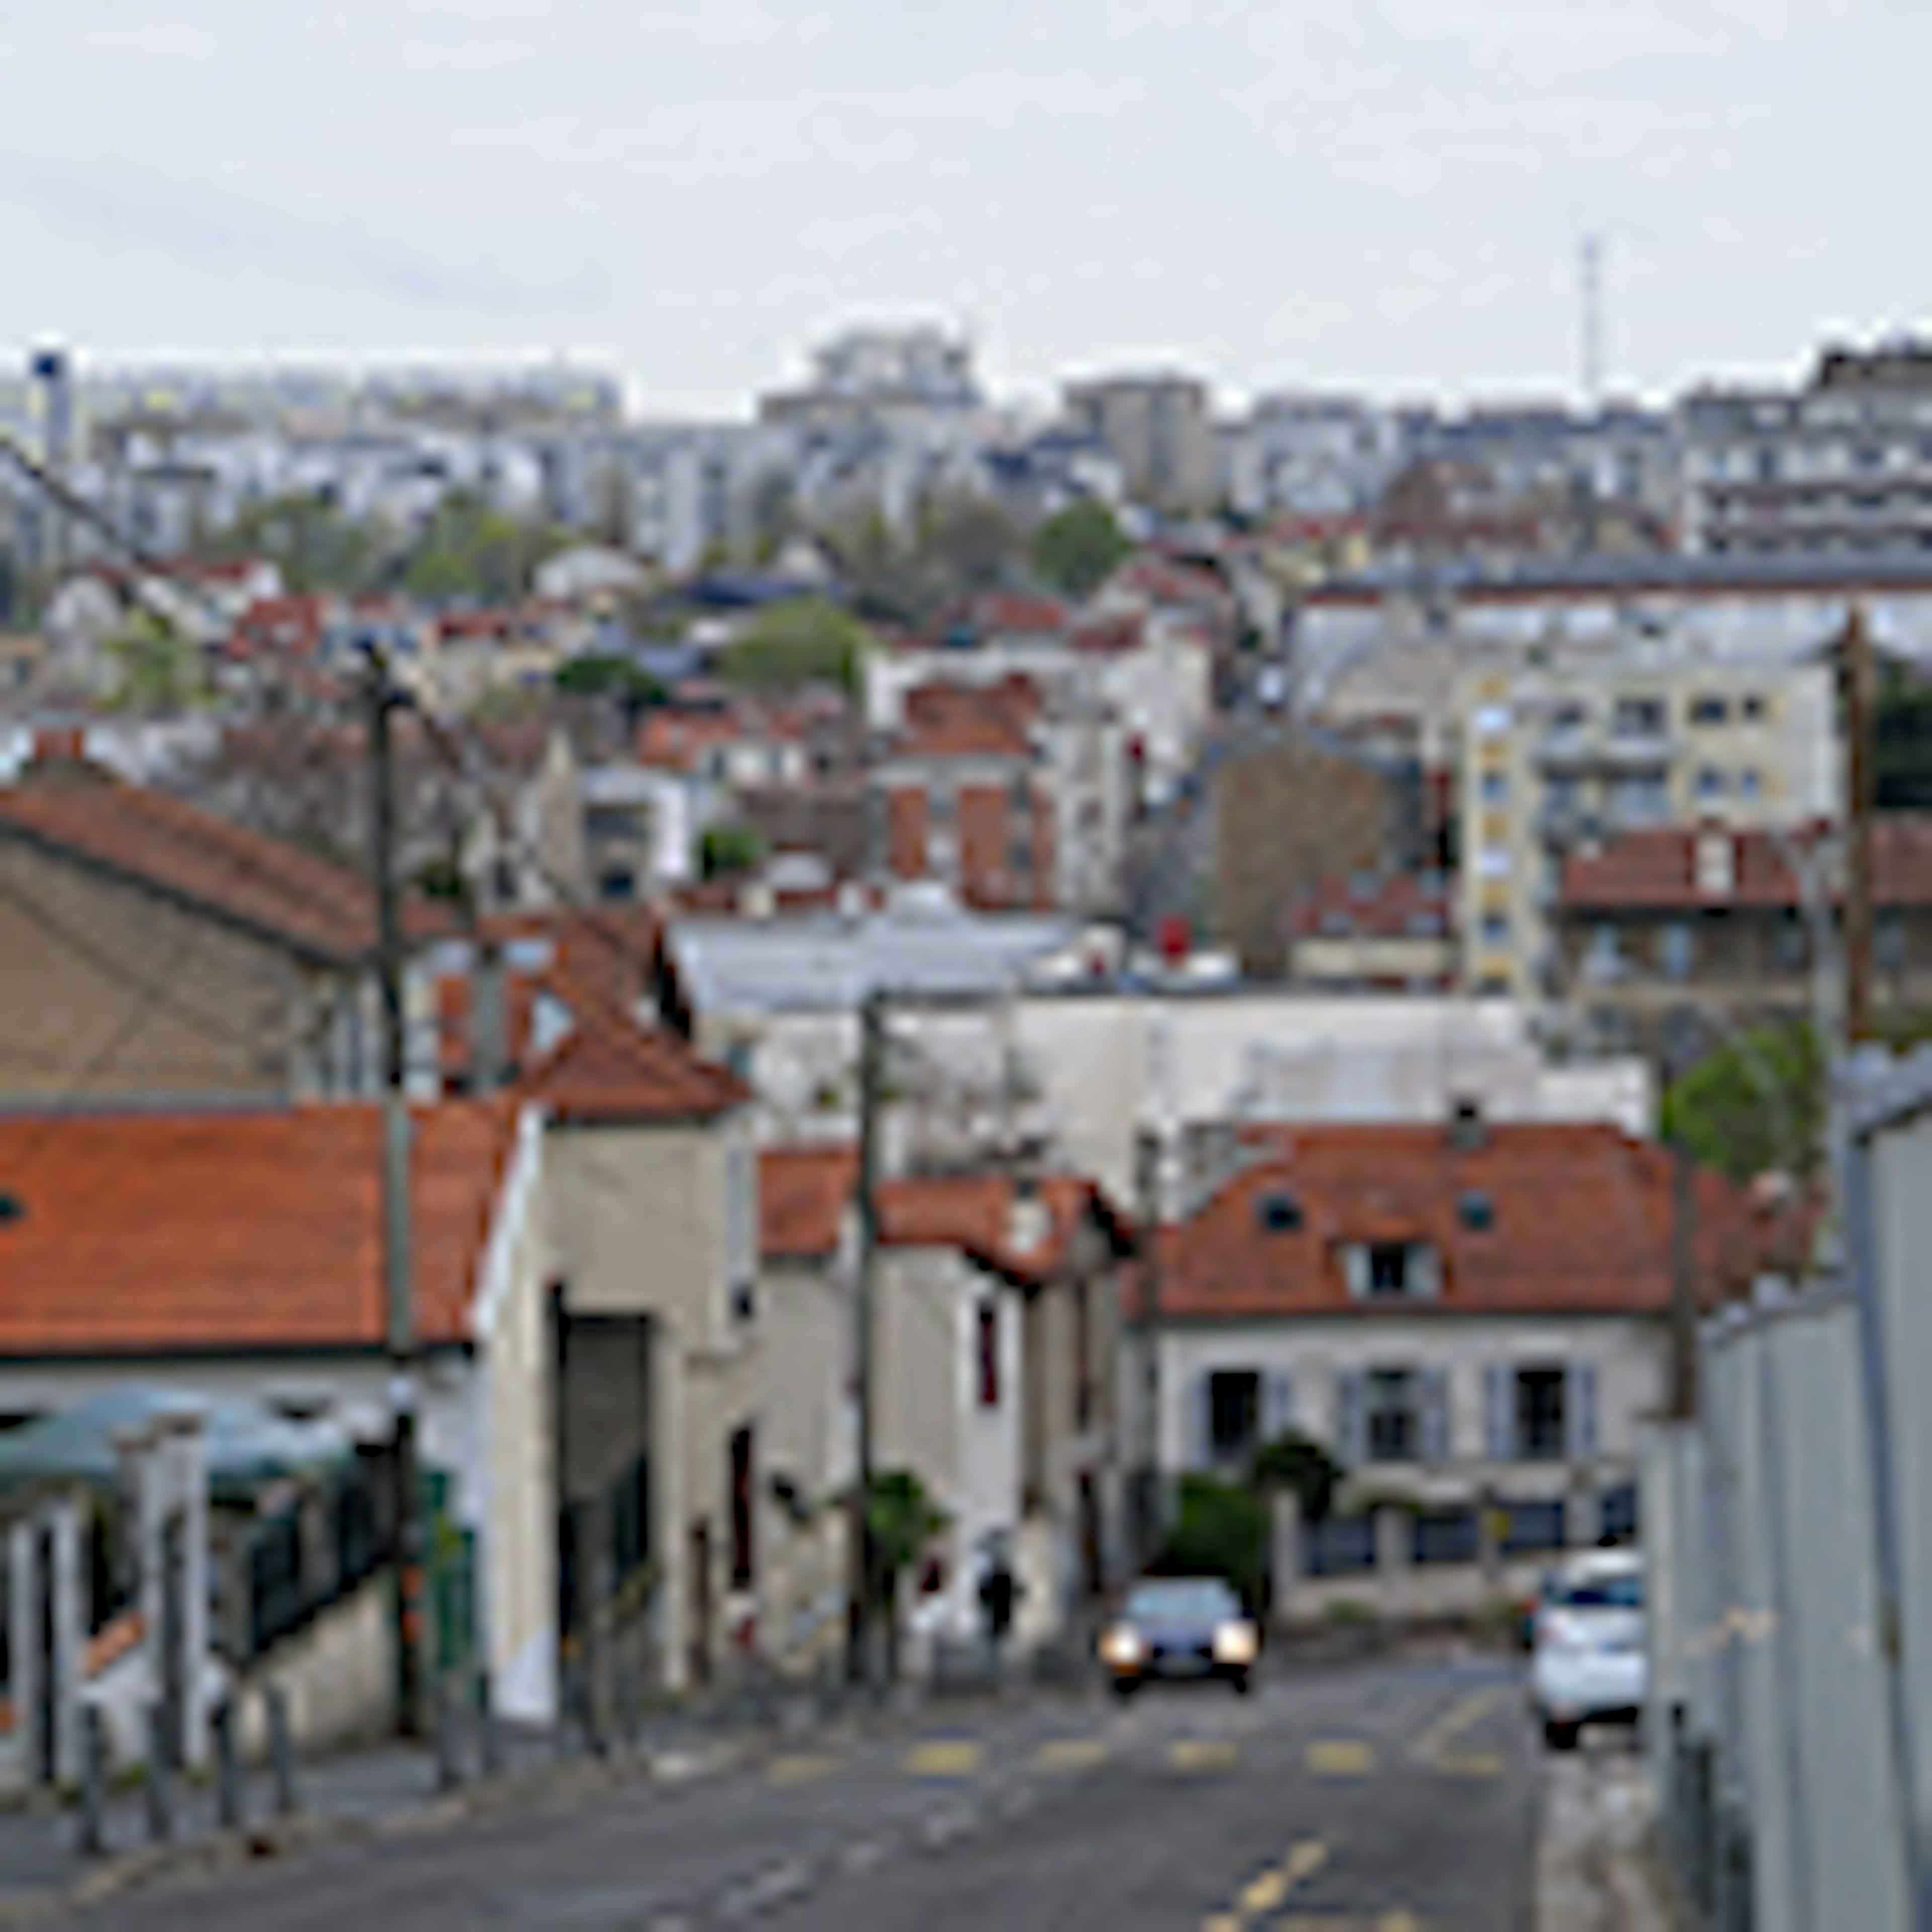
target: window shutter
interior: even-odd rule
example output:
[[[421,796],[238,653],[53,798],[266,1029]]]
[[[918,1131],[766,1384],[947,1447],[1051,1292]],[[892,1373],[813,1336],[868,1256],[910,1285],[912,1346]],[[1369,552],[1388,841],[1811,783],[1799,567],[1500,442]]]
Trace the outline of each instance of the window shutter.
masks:
[[[1336,1379],[1336,1447],[1340,1461],[1350,1468],[1359,1466],[1366,1460],[1366,1422],[1362,1371],[1350,1370],[1340,1372]]]
[[[1570,1365],[1565,1385],[1569,1460],[1577,1464],[1594,1461],[1598,1454],[1598,1369],[1594,1363],[1584,1362]]]
[[[1425,1370],[1421,1380],[1421,1448],[1423,1461],[1431,1465],[1448,1462],[1451,1456],[1450,1393],[1448,1372],[1442,1368]]]
[[[1490,1364],[1485,1369],[1485,1450],[1488,1460],[1501,1463],[1514,1460],[1510,1398],[1514,1373],[1507,1364]]]
[[[1293,1426],[1292,1378],[1288,1371],[1274,1369],[1264,1372],[1260,1423],[1261,1439],[1264,1443],[1274,1442]]]
[[[1213,1379],[1211,1373],[1203,1373],[1197,1378],[1195,1419],[1190,1466],[1198,1470],[1210,1468],[1214,1461],[1213,1432]]]
[[[1346,1283],[1349,1296],[1358,1300],[1367,1298],[1370,1291],[1370,1257],[1366,1247],[1356,1244],[1343,1249],[1342,1260]]]

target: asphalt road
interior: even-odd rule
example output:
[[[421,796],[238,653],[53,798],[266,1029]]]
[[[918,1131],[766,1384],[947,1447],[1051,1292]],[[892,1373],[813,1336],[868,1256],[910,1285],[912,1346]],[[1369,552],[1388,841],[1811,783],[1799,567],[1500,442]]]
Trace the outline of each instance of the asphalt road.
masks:
[[[634,1784],[570,1804],[535,1805],[416,1835],[329,1846],[291,1860],[120,1898],[87,1922],[155,1932],[358,1932],[520,1926],[567,1932],[650,1932],[753,1923],[777,1932],[950,1932],[950,1928],[1198,1928],[1198,1932],[1527,1932],[1538,1759],[1516,1669],[1497,1661],[1392,1664],[1264,1678],[1246,1700],[1221,1687],[1153,1690],[1128,1705],[1064,1694],[909,1720],[893,1732],[776,1748],[732,1771],[678,1786]]]

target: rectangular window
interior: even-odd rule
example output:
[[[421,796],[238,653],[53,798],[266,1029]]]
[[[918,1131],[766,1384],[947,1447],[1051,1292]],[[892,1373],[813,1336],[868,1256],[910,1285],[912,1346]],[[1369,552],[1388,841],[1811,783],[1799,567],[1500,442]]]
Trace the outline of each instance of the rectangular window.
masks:
[[[1420,1457],[1420,1378],[1414,1371],[1406,1369],[1381,1369],[1369,1371],[1364,1380],[1365,1448],[1368,1459],[1377,1462],[1414,1462]]]
[[[731,1530],[730,1571],[733,1588],[747,1590],[753,1586],[755,1572],[753,1498],[754,1492],[754,1430],[748,1425],[734,1432],[730,1442],[730,1485]]]
[[[997,1407],[1000,1400],[1000,1340],[998,1306],[994,1302],[987,1301],[980,1304],[976,1314],[976,1340],[978,1400],[982,1408]]]
[[[1686,921],[1670,921],[1659,928],[1657,940],[1657,963],[1659,971],[1667,979],[1681,980],[1690,977],[1695,965],[1696,945],[1694,930]]]
[[[1613,708],[1612,729],[1616,736],[1626,738],[1659,736],[1667,729],[1667,714],[1664,700],[1654,698],[1628,697],[1618,699]]]
[[[1568,1423],[1566,1401],[1567,1374],[1562,1367],[1537,1367],[1518,1370],[1514,1378],[1514,1453],[1517,1460],[1560,1460],[1568,1453]]]
[[[1730,716],[1729,700],[1721,694],[1703,693],[1694,695],[1689,706],[1689,719],[1694,725],[1709,727],[1724,724],[1728,722]]]
[[[1242,1461],[1252,1454],[1258,1441],[1260,1380],[1258,1371],[1216,1371],[1208,1378],[1209,1445],[1213,1460],[1217,1463]]]

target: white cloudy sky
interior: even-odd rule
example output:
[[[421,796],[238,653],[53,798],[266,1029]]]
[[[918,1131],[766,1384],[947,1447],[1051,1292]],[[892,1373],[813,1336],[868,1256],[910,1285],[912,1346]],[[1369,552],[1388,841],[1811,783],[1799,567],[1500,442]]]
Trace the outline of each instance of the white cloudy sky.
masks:
[[[1927,0],[0,0],[0,345],[57,336],[98,363],[153,356],[577,353],[615,365],[650,410],[730,410],[799,368],[806,345],[842,322],[928,316],[970,323],[995,385],[1042,396],[1071,368],[1184,362],[1237,394],[1283,383],[1356,383],[1392,396],[1574,387],[1579,365],[1578,246],[1592,230],[1607,238],[1610,365],[1622,386],[1660,394],[1700,374],[1793,370],[1826,332],[1876,332],[1926,316],[1932,191],[1932,4]]]

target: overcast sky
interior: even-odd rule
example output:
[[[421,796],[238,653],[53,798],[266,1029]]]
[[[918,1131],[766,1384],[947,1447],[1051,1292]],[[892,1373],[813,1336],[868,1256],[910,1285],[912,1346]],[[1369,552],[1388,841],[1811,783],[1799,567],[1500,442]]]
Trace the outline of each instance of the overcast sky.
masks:
[[[1580,382],[1581,239],[1605,238],[1607,364],[1616,387],[1660,396],[1703,375],[1795,373],[1825,334],[1875,334],[1926,317],[1932,189],[1932,4],[1925,0],[0,0],[0,350],[53,336],[98,364],[159,357],[578,356],[614,368],[649,412],[739,412],[758,389],[797,376],[810,344],[848,322],[931,318],[970,326],[994,388],[1045,398],[1066,372],[1158,363],[1193,368],[1232,398],[1280,386],[1354,385],[1390,398],[1575,392]]]

